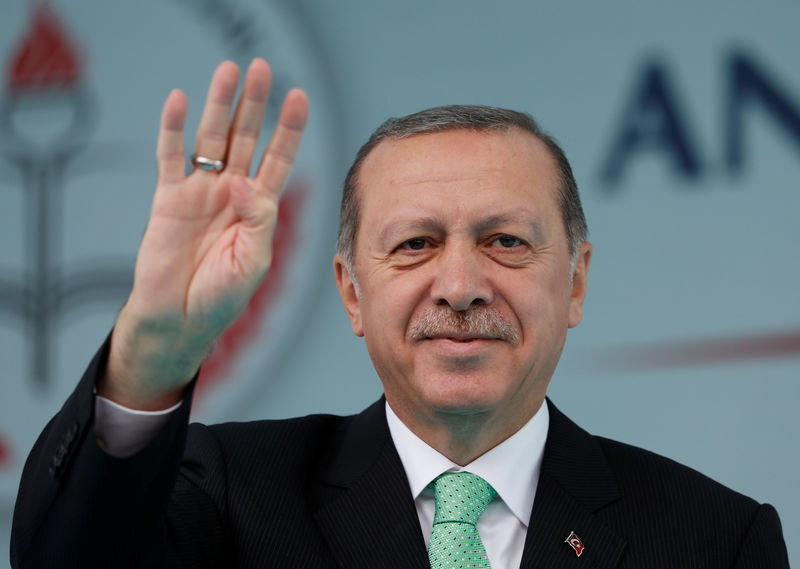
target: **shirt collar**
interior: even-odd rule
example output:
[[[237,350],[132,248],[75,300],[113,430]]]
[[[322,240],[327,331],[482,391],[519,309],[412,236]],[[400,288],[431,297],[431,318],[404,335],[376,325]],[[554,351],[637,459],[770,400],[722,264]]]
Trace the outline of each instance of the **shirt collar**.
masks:
[[[544,402],[533,417],[520,429],[510,437],[464,467],[457,465],[419,438],[398,417],[386,402],[386,414],[390,433],[407,475],[412,495],[416,500],[431,481],[446,471],[468,471],[482,477],[497,491],[498,495],[520,521],[527,527],[529,523],[540,472],[549,423],[548,405]]]

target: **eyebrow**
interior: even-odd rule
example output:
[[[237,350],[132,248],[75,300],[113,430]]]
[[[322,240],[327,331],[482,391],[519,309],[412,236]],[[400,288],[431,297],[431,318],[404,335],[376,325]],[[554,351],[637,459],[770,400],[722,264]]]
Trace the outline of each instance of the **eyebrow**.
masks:
[[[384,244],[388,241],[393,234],[399,233],[404,234],[414,232],[432,232],[441,231],[442,225],[441,221],[434,216],[423,216],[410,219],[400,219],[396,221],[391,220],[383,226],[378,235],[378,242]]]
[[[515,224],[528,227],[532,230],[533,240],[534,243],[543,243],[545,236],[545,231],[539,220],[533,213],[526,210],[494,215],[481,219],[476,228],[478,232],[483,232],[502,225]]]
[[[476,227],[477,231],[484,231],[501,225],[514,224],[532,226],[537,233],[541,232],[541,228],[538,220],[534,218],[526,212],[511,212],[513,213],[499,214],[490,216],[480,220]]]

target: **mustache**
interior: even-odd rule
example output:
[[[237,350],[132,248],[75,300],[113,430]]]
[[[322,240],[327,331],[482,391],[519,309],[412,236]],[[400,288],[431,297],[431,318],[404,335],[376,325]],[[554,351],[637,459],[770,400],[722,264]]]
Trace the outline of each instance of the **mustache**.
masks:
[[[446,306],[439,308],[429,308],[414,318],[409,326],[408,335],[411,340],[417,341],[435,337],[469,337],[500,339],[514,343],[520,342],[520,335],[516,327],[507,322],[503,316],[495,310],[481,305],[472,306],[465,311],[457,312]]]

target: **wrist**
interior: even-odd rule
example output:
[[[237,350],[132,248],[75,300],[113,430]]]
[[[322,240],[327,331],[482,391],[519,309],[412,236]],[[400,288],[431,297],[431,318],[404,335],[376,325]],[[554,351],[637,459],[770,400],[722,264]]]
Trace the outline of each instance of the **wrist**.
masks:
[[[206,343],[187,340],[185,336],[176,331],[176,327],[164,324],[164,318],[159,326],[137,319],[136,323],[132,323],[123,310],[111,336],[111,344],[106,368],[96,387],[97,394],[121,405],[134,409],[146,411],[164,409],[182,401],[186,387],[194,378],[207,351]]]

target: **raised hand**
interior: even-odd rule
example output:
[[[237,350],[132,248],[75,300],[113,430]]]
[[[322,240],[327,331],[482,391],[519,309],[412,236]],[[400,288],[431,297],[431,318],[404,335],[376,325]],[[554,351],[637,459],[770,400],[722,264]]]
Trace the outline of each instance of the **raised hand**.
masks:
[[[157,149],[158,181],[149,222],[139,250],[132,292],[120,314],[113,333],[107,372],[98,385],[98,393],[126,406],[143,410],[164,408],[178,401],[211,345],[244,308],[269,270],[279,199],[299,147],[308,112],[306,95],[296,88],[286,95],[275,131],[252,179],[249,175],[271,84],[271,71],[265,60],[255,59],[247,71],[243,90],[231,119],[239,75],[237,65],[225,61],[214,72],[195,143],[196,166],[190,175],[185,174],[184,126],[187,108],[186,96],[176,89],[168,96],[163,109]],[[213,167],[217,160],[225,165],[220,172]]]

